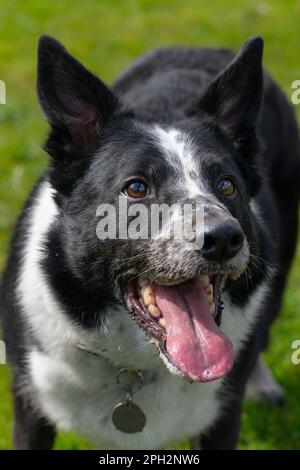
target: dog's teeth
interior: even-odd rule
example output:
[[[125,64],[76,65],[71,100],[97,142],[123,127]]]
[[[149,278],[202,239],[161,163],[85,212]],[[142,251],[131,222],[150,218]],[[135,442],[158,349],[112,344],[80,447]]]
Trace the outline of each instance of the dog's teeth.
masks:
[[[215,303],[213,302],[209,304],[209,308],[211,313],[214,315],[215,313]]]
[[[156,305],[151,304],[148,306],[148,310],[151,316],[155,318],[159,318],[161,315],[161,313],[159,309]]]
[[[207,275],[205,275],[201,277],[201,279],[203,286],[209,286],[210,284],[209,280],[209,276]]]
[[[213,285],[211,284],[209,284],[203,287],[203,288],[207,295],[212,294],[213,294]]]
[[[235,272],[237,273],[233,273],[231,276],[231,279],[236,280],[238,280],[240,278],[241,274],[242,273]]]
[[[209,304],[213,303],[214,296],[213,295],[213,287],[210,283],[210,285],[205,288],[204,288],[207,298]]]
[[[138,283],[140,287],[141,288],[148,285],[149,281],[147,278],[140,277],[139,279],[138,277]]]
[[[166,320],[164,318],[160,318],[159,320],[159,324],[164,328],[166,329]]]
[[[156,305],[156,302],[153,290],[151,287],[152,286],[146,286],[142,288],[141,292],[144,303],[147,306],[151,305]]]
[[[209,286],[204,286],[204,290],[207,296],[208,302],[209,304],[213,302],[213,288],[212,284],[207,285]]]

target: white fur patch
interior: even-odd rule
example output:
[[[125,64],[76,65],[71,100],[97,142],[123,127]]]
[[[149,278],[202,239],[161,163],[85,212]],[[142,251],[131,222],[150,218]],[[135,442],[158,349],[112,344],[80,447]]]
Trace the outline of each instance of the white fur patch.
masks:
[[[19,302],[44,351],[33,350],[28,358],[31,375],[41,409],[59,428],[76,430],[91,440],[99,448],[153,449],[165,447],[186,437],[192,437],[211,426],[220,412],[221,404],[216,394],[222,385],[222,380],[204,384],[191,384],[169,372],[161,360],[157,351],[132,319],[124,307],[110,311],[106,322],[101,328],[88,331],[75,327],[66,315],[48,286],[39,266],[42,243],[49,228],[59,213],[53,198],[53,191],[47,182],[41,187],[32,211],[30,228],[17,291]],[[111,414],[115,405],[124,400],[125,395],[116,382],[116,374],[120,367],[130,367],[143,370],[145,375],[145,383],[141,390],[134,395],[134,400],[143,410],[147,417],[147,424],[142,432],[135,434],[125,434],[115,429],[111,420]],[[234,344],[235,351],[239,351],[250,332],[266,295],[267,288],[266,283],[254,293],[242,311],[231,304],[224,295],[223,329]],[[90,350],[99,352],[100,358],[74,348],[74,343],[84,343]],[[154,373],[155,377],[148,380]]]
[[[188,195],[190,197],[207,194],[207,189],[205,186],[204,182],[197,178],[197,182],[193,177],[199,173],[194,159],[195,158],[192,146],[187,137],[181,132],[173,128],[166,130],[156,125],[153,132],[163,149],[166,156],[172,165],[177,168],[180,174],[182,174],[182,183],[185,187]]]

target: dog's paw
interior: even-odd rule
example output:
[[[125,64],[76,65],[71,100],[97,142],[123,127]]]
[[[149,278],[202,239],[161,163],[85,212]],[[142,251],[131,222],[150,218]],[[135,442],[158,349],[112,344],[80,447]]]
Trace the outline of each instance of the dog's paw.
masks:
[[[264,398],[273,406],[280,406],[284,404],[285,400],[285,393],[283,389],[275,380],[270,369],[265,365],[261,358],[259,359],[248,381],[246,388],[246,399],[253,401],[259,401]]]

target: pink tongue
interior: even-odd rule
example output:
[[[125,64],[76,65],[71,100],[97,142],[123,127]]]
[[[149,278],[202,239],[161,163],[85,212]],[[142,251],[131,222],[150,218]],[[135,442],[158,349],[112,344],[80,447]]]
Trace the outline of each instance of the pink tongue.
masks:
[[[201,280],[193,280],[177,286],[171,286],[153,285],[157,304],[161,311],[166,322],[167,339],[166,348],[174,364],[183,372],[185,376],[195,381],[204,382],[214,380],[223,376],[232,368],[234,356],[232,344],[217,326],[210,312],[207,297],[201,285]]]

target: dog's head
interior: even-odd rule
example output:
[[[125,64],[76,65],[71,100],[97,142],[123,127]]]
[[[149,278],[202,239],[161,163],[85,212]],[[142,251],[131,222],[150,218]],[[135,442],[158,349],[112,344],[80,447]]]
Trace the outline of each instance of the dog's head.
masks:
[[[136,116],[133,102],[130,108],[95,76],[88,71],[55,40],[43,36],[39,47],[38,92],[42,107],[51,126],[51,133],[44,147],[50,155],[49,179],[56,192],[56,199],[60,212],[60,228],[65,265],[68,271],[86,290],[91,299],[101,297],[103,304],[123,303],[133,319],[158,347],[165,362],[190,380],[209,381],[226,374],[233,365],[232,342],[221,332],[222,293],[245,272],[251,255],[255,253],[255,237],[249,204],[260,183],[256,159],[259,148],[257,129],[263,91],[262,41],[259,37],[248,41],[234,59],[199,95],[198,102],[187,108],[184,118],[172,124],[143,121]],[[193,226],[202,226],[199,238],[178,237],[179,220],[183,229],[191,220]],[[153,230],[153,216],[160,227]],[[164,219],[163,208],[167,211],[167,223]]]

